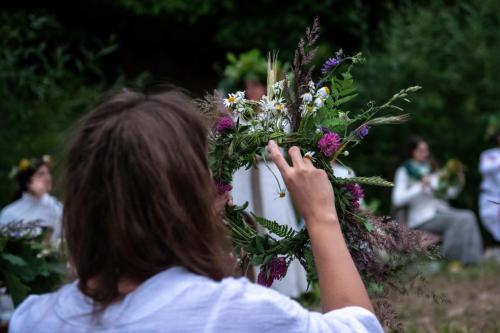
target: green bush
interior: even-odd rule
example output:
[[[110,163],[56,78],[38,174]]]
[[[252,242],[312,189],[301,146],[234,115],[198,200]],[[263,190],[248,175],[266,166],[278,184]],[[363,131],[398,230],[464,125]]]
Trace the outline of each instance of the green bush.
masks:
[[[72,45],[63,38],[64,29],[51,16],[6,12],[0,12],[0,91],[0,164],[0,208],[11,200],[15,187],[14,181],[8,178],[9,171],[22,158],[29,158],[47,153],[56,155],[56,159],[65,137],[65,133],[75,119],[81,115],[102,92],[105,83],[99,65],[99,59],[116,49],[112,43],[93,45],[98,51],[89,50],[83,45]]]
[[[413,97],[414,103],[404,108],[412,113],[412,119],[407,125],[374,129],[366,139],[371,141],[371,145],[363,145],[355,155],[354,169],[361,175],[381,173],[391,180],[396,167],[403,161],[400,153],[408,136],[412,133],[420,135],[428,140],[436,158],[443,164],[450,158],[457,158],[466,164],[467,184],[456,205],[466,208],[476,208],[480,178],[477,169],[479,154],[491,145],[485,140],[486,119],[488,115],[500,112],[498,104],[500,61],[500,2],[493,0],[475,0],[471,1],[435,1],[426,6],[411,6],[392,12],[390,22],[384,26],[380,46],[376,49],[371,45],[365,46],[367,57],[367,64],[357,67],[359,80],[362,84],[360,96],[368,96],[372,99],[383,100],[400,87],[418,84],[424,88]],[[383,208],[388,211],[390,191],[368,193],[382,198]]]

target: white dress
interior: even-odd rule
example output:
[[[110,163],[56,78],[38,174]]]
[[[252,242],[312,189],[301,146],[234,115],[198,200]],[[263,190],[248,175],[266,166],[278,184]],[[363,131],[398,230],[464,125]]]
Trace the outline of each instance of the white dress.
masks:
[[[48,194],[43,195],[41,198],[37,198],[25,192],[20,199],[19,199],[5,207],[0,213],[0,226],[4,226],[13,222],[20,222],[25,223],[37,221],[44,227],[50,227],[53,231],[53,239],[55,240],[60,238],[61,230],[62,204],[54,197]]]
[[[480,160],[479,170],[482,176],[481,191],[479,199],[480,216],[483,224],[490,232],[496,241],[500,241],[500,147],[484,151],[481,155]]]
[[[353,306],[331,311],[325,314],[306,310],[296,302],[270,289],[251,283],[245,278],[227,278],[219,282],[191,273],[180,267],[175,267],[159,273],[147,280],[122,300],[111,305],[99,316],[90,315],[95,309],[91,300],[82,294],[77,287],[76,282],[65,286],[55,293],[28,297],[17,309],[10,322],[9,332],[14,333],[28,332],[33,333],[86,333],[90,332],[123,333],[164,333],[168,332],[183,333],[193,332],[216,333],[250,332],[297,333],[301,332],[318,333],[335,332],[382,333],[383,329],[375,316],[366,309]]]
[[[290,227],[299,230],[297,219],[291,200],[289,193],[287,191],[284,197],[279,197],[279,188],[275,178],[269,169],[265,166],[264,162],[259,162],[259,169],[250,169],[246,170],[242,168],[235,173],[233,179],[233,191],[232,189],[233,202],[239,206],[248,201],[249,205],[247,210],[256,214]],[[286,276],[282,280],[273,282],[272,288],[290,297],[297,297],[307,290],[307,285],[306,272],[298,260],[293,260],[289,266]],[[279,171],[274,163],[268,162],[269,167],[279,180],[282,189],[285,189],[284,182]],[[256,276],[259,272],[257,267]]]

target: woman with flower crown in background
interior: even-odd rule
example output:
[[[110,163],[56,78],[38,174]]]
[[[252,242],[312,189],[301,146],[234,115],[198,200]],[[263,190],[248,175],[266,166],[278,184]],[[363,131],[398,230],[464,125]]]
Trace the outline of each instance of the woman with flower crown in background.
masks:
[[[396,209],[406,207],[407,211],[406,221],[409,227],[433,233],[441,237],[442,241],[442,253],[444,257],[460,261],[465,264],[478,262],[482,255],[482,240],[476,217],[471,210],[453,208],[445,200],[457,197],[464,183],[463,173],[459,171],[459,182],[453,186],[443,187],[443,182],[431,159],[431,156],[427,142],[418,137],[412,137],[408,146],[409,159],[402,166],[397,169],[394,181],[394,186],[392,194],[392,203]]]
[[[488,130],[488,135],[492,137],[496,146],[483,152],[480,157],[479,170],[482,176],[481,189],[481,193],[479,199],[480,216],[483,224],[492,235],[496,242],[500,242],[500,116],[490,117],[490,124]]]
[[[43,157],[31,159],[22,159],[17,167],[13,169],[12,176],[16,178],[17,188],[13,202],[5,207],[0,213],[0,227],[5,226],[11,223],[20,223],[25,225],[29,223],[34,222],[42,228],[49,230],[52,235],[51,238],[54,241],[60,238],[61,229],[62,205],[58,200],[49,194],[52,189],[51,160],[50,156],[44,155]]]

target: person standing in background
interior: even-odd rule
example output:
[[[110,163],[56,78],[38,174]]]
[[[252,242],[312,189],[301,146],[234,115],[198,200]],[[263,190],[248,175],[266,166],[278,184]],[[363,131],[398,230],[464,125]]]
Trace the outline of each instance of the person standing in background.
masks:
[[[481,187],[481,191],[479,199],[479,206],[480,216],[483,224],[491,234],[496,242],[500,242],[500,119],[491,118],[490,121],[489,135],[493,138],[496,147],[487,150],[482,153],[480,157],[479,168],[482,178]]]
[[[409,159],[402,166],[397,169],[394,181],[394,186],[392,194],[392,203],[395,208],[408,207],[407,221],[410,228],[418,229],[439,235],[442,239],[442,253],[444,257],[460,261],[465,264],[478,262],[482,256],[482,240],[476,218],[473,212],[469,210],[453,208],[444,200],[436,196],[439,188],[439,175],[432,163],[428,143],[419,137],[412,137],[409,144]],[[446,198],[456,198],[461,190],[461,186],[454,186],[446,189]],[[462,175],[462,185],[464,180]]]
[[[61,230],[62,204],[54,197],[49,194],[52,189],[52,176],[50,170],[52,161],[49,155],[45,155],[42,157],[29,160],[23,158],[19,163],[18,167],[13,170],[12,176],[16,178],[17,188],[13,202],[5,207],[0,213],[0,227],[5,226],[11,223],[20,223],[24,225],[31,222],[37,222],[43,228],[47,228],[52,234],[51,238],[54,242],[60,238]]]
[[[259,160],[257,167],[248,169],[241,168],[234,174],[231,193],[235,204],[241,205],[248,201],[248,210],[259,216],[263,216],[297,230],[299,229],[299,219],[289,196],[284,189],[284,182],[277,167],[271,160],[267,161]],[[232,89],[237,90],[245,87],[245,97],[250,100],[258,101],[266,93],[267,67],[267,62],[257,49],[242,54],[237,58],[233,54],[228,55],[229,64],[224,71],[224,79],[219,87],[225,90]],[[272,288],[290,297],[297,298],[307,290],[306,272],[298,260],[294,260],[289,264],[286,276],[282,280],[274,281]],[[259,273],[257,269],[255,276]]]

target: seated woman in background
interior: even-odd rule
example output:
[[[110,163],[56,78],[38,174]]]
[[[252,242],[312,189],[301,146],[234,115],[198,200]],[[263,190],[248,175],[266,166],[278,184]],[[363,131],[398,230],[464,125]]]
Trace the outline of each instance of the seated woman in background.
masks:
[[[323,314],[308,311],[291,299],[265,287],[250,283],[246,278],[232,278],[236,265],[232,254],[230,235],[220,219],[221,199],[216,197],[214,183],[207,163],[207,130],[191,100],[177,92],[149,95],[125,91],[115,95],[100,105],[81,122],[70,144],[64,184],[64,234],[70,258],[80,280],[63,287],[55,293],[29,297],[16,311],[10,323],[10,332],[218,332],[383,332],[374,314],[371,303],[344,241],[334,204],[334,194],[326,173],[315,168],[310,160],[302,157],[299,148],[293,146],[289,151],[294,165],[288,165],[275,142],[270,142],[268,148],[271,157],[283,175],[292,197],[306,222],[314,252],[320,287]]]
[[[3,209],[0,213],[0,226],[4,226],[10,223],[17,223],[26,224],[32,222],[36,222],[43,228],[48,228],[52,233],[52,239],[55,240],[60,238],[62,211],[62,205],[58,200],[49,194],[52,189],[52,177],[50,172],[51,162],[50,156],[44,155],[43,157],[29,160],[25,159],[21,160],[18,167],[15,170],[15,177],[17,184],[17,189],[14,197],[14,201]]]
[[[397,169],[394,181],[394,186],[392,194],[392,205],[397,208],[406,206],[408,210],[407,221],[409,227],[426,231],[439,235],[442,239],[442,253],[444,257],[466,263],[476,263],[482,257],[482,240],[475,215],[471,210],[451,208],[446,201],[438,198],[436,194],[439,184],[438,174],[432,164],[428,144],[421,138],[415,137],[410,140],[409,149],[409,160]],[[453,198],[459,195],[462,186],[447,188],[447,198]]]

